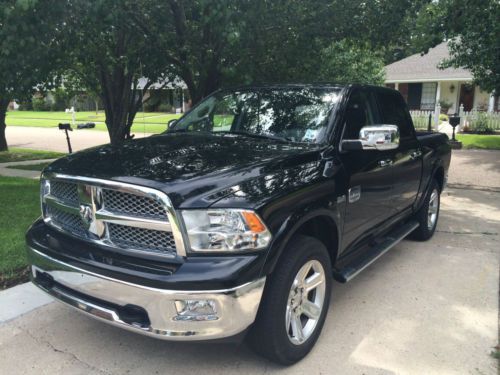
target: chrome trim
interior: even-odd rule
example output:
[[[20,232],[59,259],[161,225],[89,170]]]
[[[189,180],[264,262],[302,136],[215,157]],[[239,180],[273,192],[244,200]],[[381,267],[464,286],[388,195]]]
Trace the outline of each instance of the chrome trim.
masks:
[[[35,285],[58,300],[96,319],[128,330],[162,339],[183,341],[216,339],[233,336],[243,331],[255,320],[265,284],[266,277],[229,289],[209,290],[167,290],[143,286],[93,273],[57,260],[35,249],[28,247],[28,258],[31,265],[31,278]],[[175,301],[205,299],[214,301],[218,319],[201,321],[175,319],[178,315]],[[112,305],[119,306],[134,305],[143,308],[147,313],[150,322],[148,326],[135,322],[128,323],[123,321],[118,310],[113,309]],[[54,282],[52,286],[44,285],[37,277],[37,272],[50,276]],[[97,300],[107,301],[112,306],[99,305]]]
[[[181,229],[181,223],[168,196],[161,191],[147,187],[109,180],[86,177],[75,176],[50,172],[42,174],[42,180],[54,180],[79,184],[88,184],[100,188],[108,188],[119,191],[149,197],[160,200],[163,204],[167,212],[168,223],[160,220],[137,218],[123,219],[126,217],[116,214],[111,214],[103,208],[96,210],[96,215],[102,215],[107,218],[102,221],[142,228],[172,232],[176,247],[176,254],[183,257],[186,256],[185,238]],[[79,209],[66,205],[48,194],[47,196],[42,196],[42,208],[44,203],[58,205],[57,208],[73,214],[79,214]],[[97,239],[89,238],[84,240],[108,247],[113,246],[108,243],[106,235],[103,239]],[[44,221],[65,234],[69,233],[54,223],[44,215]],[[144,254],[145,250],[131,249],[120,247],[121,249],[135,253]],[[170,258],[176,255],[169,253],[161,254],[155,253],[155,255]]]
[[[104,209],[96,211],[96,218],[105,222],[134,227],[161,231],[172,232],[172,228],[169,222],[159,220],[151,219],[147,219],[138,217],[134,218],[127,216],[115,214]]]

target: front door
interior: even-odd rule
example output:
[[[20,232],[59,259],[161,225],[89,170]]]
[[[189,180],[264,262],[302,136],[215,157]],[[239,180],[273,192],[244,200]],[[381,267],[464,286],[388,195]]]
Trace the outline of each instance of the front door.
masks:
[[[414,203],[419,190],[422,170],[422,151],[412,126],[410,115],[401,96],[385,90],[380,90],[377,95],[380,116],[384,124],[397,125],[400,133],[400,143],[394,155],[394,162],[392,170],[394,174],[393,191],[393,199],[392,204],[396,214],[403,211]]]
[[[345,213],[342,246],[344,250],[353,244],[366,238],[372,228],[389,217],[393,214],[392,191],[392,167],[395,151],[360,150],[340,153],[340,158],[348,176],[350,176],[347,186],[346,199],[346,209]],[[368,91],[357,89],[350,96],[343,122],[344,126],[342,139],[359,139],[359,132],[363,126],[380,124],[380,120],[377,112],[375,99],[372,93]]]
[[[460,88],[460,95],[459,104],[462,105],[463,103],[464,110],[468,112],[472,110],[474,101],[474,93],[475,89],[474,85],[468,84],[462,84]]]

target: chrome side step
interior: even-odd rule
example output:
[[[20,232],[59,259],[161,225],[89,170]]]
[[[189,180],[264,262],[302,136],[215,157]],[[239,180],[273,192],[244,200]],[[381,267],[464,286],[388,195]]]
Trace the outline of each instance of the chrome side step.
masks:
[[[384,237],[382,238],[382,242],[367,251],[365,256],[357,259],[353,262],[342,269],[333,271],[334,277],[339,282],[345,283],[351,280],[364,270],[398,243],[419,226],[418,222],[414,221],[410,221],[402,226],[397,228]]]

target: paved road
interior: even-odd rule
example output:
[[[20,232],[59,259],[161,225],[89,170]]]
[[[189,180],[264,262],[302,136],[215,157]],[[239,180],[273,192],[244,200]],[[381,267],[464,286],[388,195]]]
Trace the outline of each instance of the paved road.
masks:
[[[20,127],[10,126],[6,130],[6,137],[10,147],[19,147],[53,151],[66,152],[68,151],[65,135],[65,133],[57,128]],[[102,144],[109,143],[109,137],[107,132],[87,129],[75,130],[69,133],[73,150],[76,151]],[[148,133],[135,133],[137,138],[151,135]]]
[[[294,374],[456,374],[497,374],[496,361],[488,354],[498,341],[498,307],[500,220],[500,193],[476,190],[452,189],[443,195],[441,219],[435,237],[425,244],[405,240],[346,286],[335,283],[330,309],[324,331],[314,350],[305,360],[290,368],[282,368],[256,356],[244,345],[183,344],[164,342],[126,332],[103,324],[55,303],[48,304],[21,317],[0,325],[0,373],[7,374],[69,373],[74,374],[230,374],[234,373],[247,374],[279,373]]]

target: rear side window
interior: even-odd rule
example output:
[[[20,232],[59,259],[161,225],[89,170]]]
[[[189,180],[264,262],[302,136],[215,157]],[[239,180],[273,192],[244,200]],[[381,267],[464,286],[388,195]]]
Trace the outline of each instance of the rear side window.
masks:
[[[413,129],[411,123],[411,119],[405,103],[401,96],[392,92],[384,92],[382,91],[377,93],[381,118],[383,123],[389,125],[396,125],[399,127],[401,139],[412,139],[414,135]]]

